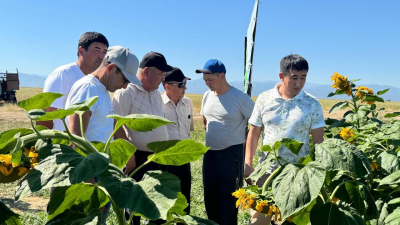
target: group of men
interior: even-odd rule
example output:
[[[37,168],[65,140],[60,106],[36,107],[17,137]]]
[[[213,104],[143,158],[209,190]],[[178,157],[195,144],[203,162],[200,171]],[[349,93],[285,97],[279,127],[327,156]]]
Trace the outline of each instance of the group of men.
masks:
[[[299,158],[309,153],[309,135],[311,131],[313,144],[322,142],[324,122],[321,105],[315,98],[302,90],[305,83],[308,70],[308,62],[299,55],[290,55],[282,58],[279,76],[282,82],[278,84],[274,88],[259,95],[255,104],[250,97],[229,84],[226,79],[226,68],[220,60],[214,59],[208,60],[203,68],[194,72],[203,74],[203,79],[210,90],[205,93],[202,100],[201,111],[206,144],[211,149],[204,155],[203,169],[204,202],[208,218],[219,224],[233,225],[237,223],[237,211],[232,193],[243,185],[243,179],[253,171],[253,159],[261,132],[263,132],[263,144],[267,144],[285,137],[293,138],[305,143],[299,154],[295,155],[283,146],[279,150],[279,155],[289,162],[296,162]],[[123,138],[137,147],[137,151],[129,160],[124,170],[126,175],[147,161],[147,157],[154,152],[147,148],[148,143],[157,141],[191,139],[190,131],[194,131],[193,120],[193,105],[189,98],[185,97],[186,83],[189,79],[179,68],[169,66],[165,58],[161,53],[149,52],[140,61],[129,49],[119,46],[110,47],[105,36],[96,32],[86,32],[80,37],[78,45],[78,61],[62,66],[53,71],[45,81],[44,92],[57,92],[65,95],[53,103],[46,111],[52,111],[82,102],[91,97],[98,96],[98,100],[82,117],[83,132],[89,141],[106,142],[114,129],[114,121],[106,116],[113,113],[123,116],[134,114],[148,114],[162,116],[174,122],[149,132],[136,132],[123,125],[116,133],[114,139]],[[140,181],[145,172],[151,170],[164,170],[174,174],[181,180],[181,190],[189,204],[185,211],[190,214],[191,173],[189,164],[178,166],[164,166],[151,162],[134,174],[133,179]],[[75,114],[66,119],[68,128],[72,134],[81,135],[81,126],[79,116]],[[65,130],[62,120],[56,120],[37,123],[52,129]],[[250,224],[269,224],[270,218],[253,212]],[[263,179],[267,178],[277,166],[273,165]],[[246,144],[246,133],[248,121],[251,125]],[[140,224],[140,217],[133,217],[133,224]],[[166,91],[161,95],[158,89],[161,83]],[[104,210],[103,224],[109,209],[109,204]],[[115,92],[112,101],[108,92]],[[87,182],[97,182],[95,178]]]

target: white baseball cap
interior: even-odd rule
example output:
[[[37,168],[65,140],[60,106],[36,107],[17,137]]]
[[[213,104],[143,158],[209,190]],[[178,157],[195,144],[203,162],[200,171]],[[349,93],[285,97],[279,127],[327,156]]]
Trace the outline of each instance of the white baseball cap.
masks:
[[[130,82],[134,84],[141,85],[141,83],[137,77],[136,76],[139,65],[139,61],[137,57],[127,48],[125,48],[121,46],[113,46],[109,48],[108,48],[107,52],[106,57],[109,62],[113,63],[120,69],[121,69],[124,75]]]

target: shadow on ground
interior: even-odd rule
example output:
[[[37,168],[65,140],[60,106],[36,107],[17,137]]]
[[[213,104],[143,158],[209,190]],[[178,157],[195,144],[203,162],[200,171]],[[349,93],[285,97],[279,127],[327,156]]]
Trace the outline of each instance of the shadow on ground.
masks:
[[[36,209],[31,207],[33,206],[29,203],[22,201],[14,201],[14,199],[10,198],[1,198],[1,201],[11,208],[23,212],[31,212],[35,213],[36,212],[40,212],[44,210],[45,209]]]

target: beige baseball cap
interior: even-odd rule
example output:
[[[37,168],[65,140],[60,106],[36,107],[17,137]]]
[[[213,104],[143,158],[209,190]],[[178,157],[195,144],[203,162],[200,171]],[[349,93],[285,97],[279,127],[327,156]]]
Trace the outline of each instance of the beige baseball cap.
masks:
[[[107,52],[106,57],[109,62],[113,63],[120,69],[121,69],[124,75],[130,82],[134,84],[141,85],[141,83],[137,77],[136,76],[139,65],[139,61],[135,54],[134,54],[127,48],[125,48],[121,46],[113,46],[109,48],[108,48]]]

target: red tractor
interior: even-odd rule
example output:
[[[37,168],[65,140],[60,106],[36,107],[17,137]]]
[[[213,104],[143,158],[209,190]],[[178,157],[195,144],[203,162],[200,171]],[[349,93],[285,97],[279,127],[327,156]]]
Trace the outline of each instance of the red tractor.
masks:
[[[7,71],[4,73],[0,72],[0,101],[3,100],[7,103],[12,103],[16,104],[17,103],[16,94],[16,90],[19,90],[19,82],[18,69],[16,69],[16,73],[11,73]]]

